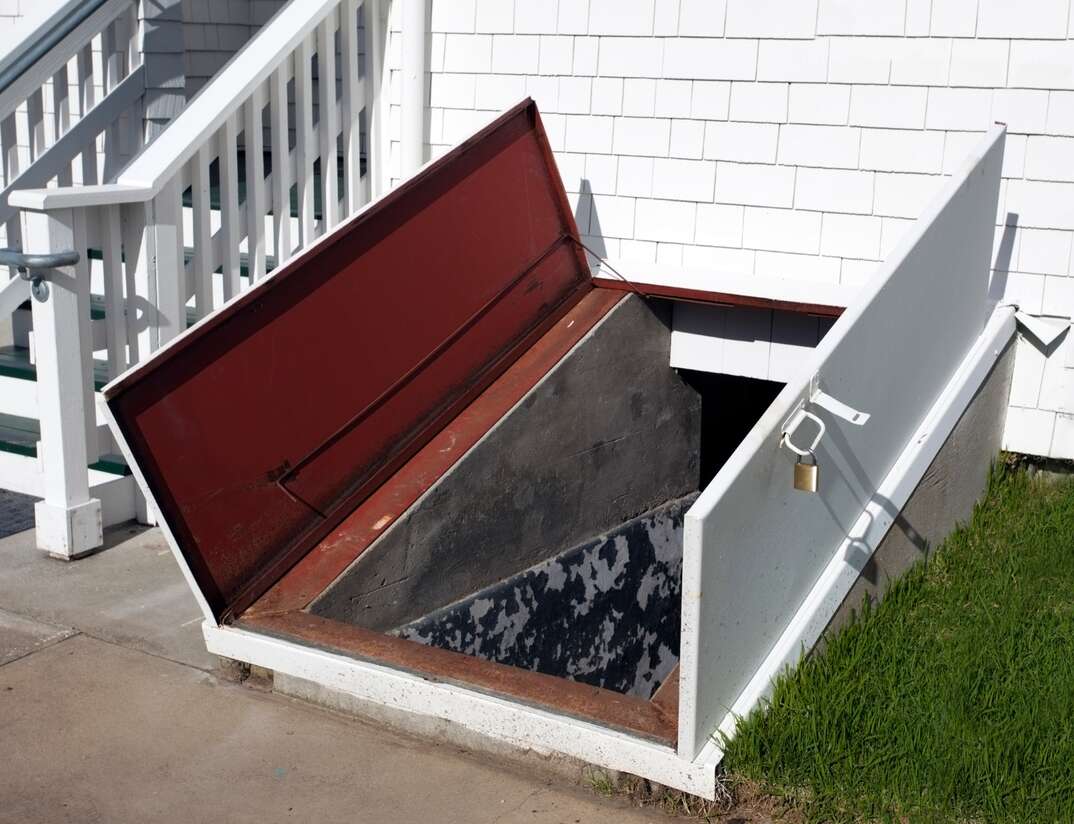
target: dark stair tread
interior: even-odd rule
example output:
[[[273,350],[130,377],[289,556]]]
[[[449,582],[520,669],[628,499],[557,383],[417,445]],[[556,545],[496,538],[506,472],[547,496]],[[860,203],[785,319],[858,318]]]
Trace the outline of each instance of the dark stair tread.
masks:
[[[0,375],[25,380],[36,381],[37,377],[36,368],[30,361],[30,355],[28,347],[6,346],[0,346]],[[96,391],[102,389],[109,379],[107,362],[94,359],[94,384]]]
[[[0,413],[0,451],[30,457],[37,457],[37,443],[40,437],[40,429],[38,420]],[[131,472],[120,455],[105,455],[88,468],[120,476],[127,475]]]
[[[90,314],[92,320],[103,320],[106,316],[105,299],[103,295],[91,294]],[[248,261],[248,255],[240,252],[240,277],[248,280],[249,276]],[[187,306],[187,326],[193,325],[198,319],[195,307]],[[276,266],[276,258],[271,255],[266,255],[266,273],[274,270]],[[101,260],[103,256],[100,250],[88,249],[89,258],[93,260]],[[29,300],[17,307],[21,310],[30,311],[32,306]],[[186,262],[192,261],[193,255],[192,250],[188,248],[186,252]],[[214,274],[222,274],[219,268]]]
[[[210,164],[210,210],[219,211],[221,207],[219,177],[219,161],[215,158]],[[237,151],[237,199],[239,206],[246,202],[246,174],[245,153],[243,149]],[[314,159],[314,220],[321,220],[323,212],[320,161],[319,157]],[[342,201],[345,184],[345,155],[338,154],[337,173],[338,190]],[[290,194],[290,212],[292,218],[299,218],[297,187],[293,182]],[[264,170],[267,177],[272,171],[272,152],[266,151],[264,155]],[[188,188],[182,193],[183,207],[192,208],[192,189]],[[363,173],[367,162],[363,155],[361,159]],[[273,214],[270,208],[267,214]]]

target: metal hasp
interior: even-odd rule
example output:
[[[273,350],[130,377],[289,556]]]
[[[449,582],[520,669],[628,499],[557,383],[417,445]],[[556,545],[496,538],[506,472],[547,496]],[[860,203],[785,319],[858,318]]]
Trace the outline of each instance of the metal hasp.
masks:
[[[142,365],[105,389],[106,402],[202,593],[217,619],[226,620],[247,607],[456,415],[592,288],[573,217],[534,103],[526,100],[363,212],[341,226]]]
[[[31,293],[36,300],[44,302],[48,298],[49,290],[46,280],[50,270],[62,267],[75,266],[81,258],[77,251],[68,251],[46,254],[25,253],[17,249],[0,249],[0,266],[8,266],[15,267],[23,279],[31,282]]]

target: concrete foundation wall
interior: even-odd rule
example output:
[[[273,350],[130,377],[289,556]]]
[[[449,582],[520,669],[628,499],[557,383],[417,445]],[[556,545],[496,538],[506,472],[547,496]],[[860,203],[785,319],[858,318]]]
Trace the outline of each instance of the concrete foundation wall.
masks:
[[[572,549],[405,626],[393,633],[403,638],[505,664],[569,679],[649,699],[675,666],[679,657],[683,518],[696,494],[666,504]]]
[[[914,563],[924,559],[956,526],[969,520],[975,504],[985,490],[991,465],[998,455],[1001,445],[1014,365],[1015,346],[1013,340],[1001,355],[898,516],[894,524],[863,570],[861,575],[828,626],[829,631],[842,627],[867,597],[874,602],[882,596],[890,581],[905,573]]]
[[[452,469],[325,591],[310,609],[317,614],[381,631],[398,627],[534,565],[657,506],[695,491],[698,485],[701,402],[699,394],[669,367],[670,314],[666,305],[649,304],[632,295],[627,297]]]

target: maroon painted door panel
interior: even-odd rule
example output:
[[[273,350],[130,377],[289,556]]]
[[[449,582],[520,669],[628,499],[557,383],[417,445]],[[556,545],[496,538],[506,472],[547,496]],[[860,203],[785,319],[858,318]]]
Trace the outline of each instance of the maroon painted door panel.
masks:
[[[533,102],[527,100],[311,249],[108,390],[107,401],[199,585],[219,618],[241,611],[514,360],[538,336],[591,287],[577,232]]]

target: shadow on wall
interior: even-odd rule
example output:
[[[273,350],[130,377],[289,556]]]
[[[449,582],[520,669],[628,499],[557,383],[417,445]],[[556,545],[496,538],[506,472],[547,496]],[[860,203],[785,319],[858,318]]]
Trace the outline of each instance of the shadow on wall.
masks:
[[[581,178],[579,184],[579,194],[574,212],[574,217],[583,241],[590,251],[590,258],[595,255],[603,259],[608,259],[607,244],[605,240],[590,181],[586,178]],[[1009,212],[1005,216],[1003,233],[993,263],[989,287],[989,298],[993,306],[1002,301],[1005,293],[1018,229],[1019,213]]]
[[[587,254],[591,268],[595,268],[600,259],[608,259],[607,247],[596,208],[591,183],[587,178],[581,178],[579,184],[579,194],[575,209],[574,217],[583,243],[588,247]]]
[[[989,301],[993,307],[1003,299],[1006,289],[1018,226],[1019,213],[1008,212],[1005,218],[1003,231],[993,264],[989,289]]]

